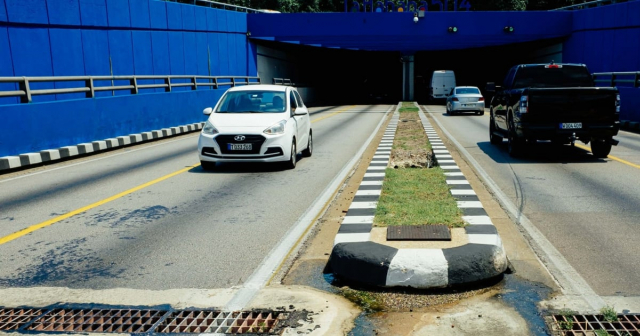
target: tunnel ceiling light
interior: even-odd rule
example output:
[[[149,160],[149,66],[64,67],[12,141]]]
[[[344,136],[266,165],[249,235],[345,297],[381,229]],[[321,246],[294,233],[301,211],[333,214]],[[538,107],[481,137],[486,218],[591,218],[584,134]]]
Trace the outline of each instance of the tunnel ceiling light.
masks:
[[[510,33],[514,32],[514,27],[510,26],[505,26],[504,29],[505,32]]]
[[[458,32],[458,28],[454,26],[452,26],[448,28],[448,31],[452,33],[454,33]]]

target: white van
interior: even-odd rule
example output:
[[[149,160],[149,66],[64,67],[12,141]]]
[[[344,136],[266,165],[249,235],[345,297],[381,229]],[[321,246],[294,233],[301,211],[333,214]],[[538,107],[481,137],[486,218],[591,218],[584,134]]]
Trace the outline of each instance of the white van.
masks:
[[[429,94],[430,98],[435,99],[442,99],[447,98],[450,94],[452,89],[456,87],[456,83],[454,71],[450,70],[437,70],[433,72],[429,86]]]

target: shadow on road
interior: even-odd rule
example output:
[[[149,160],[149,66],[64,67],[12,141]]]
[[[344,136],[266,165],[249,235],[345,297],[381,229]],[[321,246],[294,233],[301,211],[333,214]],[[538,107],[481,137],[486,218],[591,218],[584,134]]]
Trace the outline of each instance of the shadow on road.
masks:
[[[576,147],[572,147],[569,145],[558,145],[547,142],[539,142],[535,144],[527,144],[521,157],[515,158],[508,155],[507,148],[507,143],[505,139],[502,144],[496,145],[492,145],[489,141],[476,143],[480,149],[497,163],[523,164],[538,163],[558,163],[562,164],[575,163],[606,163],[606,160],[595,158],[589,151]]]
[[[267,163],[243,162],[228,162],[222,163],[218,162],[213,170],[205,170],[200,166],[192,168],[187,172],[198,174],[233,174],[256,173],[286,172],[292,169],[285,168],[284,163],[277,162]],[[302,162],[305,158],[298,154],[298,163]]]

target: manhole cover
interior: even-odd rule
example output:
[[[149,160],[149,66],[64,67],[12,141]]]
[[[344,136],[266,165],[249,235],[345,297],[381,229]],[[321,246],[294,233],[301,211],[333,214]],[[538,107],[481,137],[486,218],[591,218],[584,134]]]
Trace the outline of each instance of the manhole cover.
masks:
[[[622,315],[618,315],[616,321],[609,321],[605,319],[603,315],[576,315],[564,314],[562,315],[551,315],[551,328],[555,335],[585,336],[598,335],[617,335],[640,336],[640,315],[634,314]]]
[[[282,320],[286,319],[287,314],[283,312],[262,312],[258,311],[248,312],[233,312],[205,311],[196,310],[192,311],[178,311],[173,313],[155,329],[157,333],[214,333],[237,334],[252,334],[256,333],[273,335],[278,334],[278,323]]]
[[[404,240],[427,241],[451,241],[451,237],[449,229],[446,225],[413,225],[409,226],[391,226],[387,227],[387,240]]]
[[[20,328],[25,325],[33,319],[39,316],[43,313],[43,310],[39,309],[6,308],[6,309],[0,308],[0,331],[16,330]]]

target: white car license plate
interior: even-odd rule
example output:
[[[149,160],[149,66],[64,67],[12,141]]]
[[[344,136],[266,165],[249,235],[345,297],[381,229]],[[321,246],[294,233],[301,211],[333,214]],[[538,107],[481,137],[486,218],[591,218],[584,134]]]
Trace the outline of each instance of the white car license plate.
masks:
[[[251,143],[245,144],[234,144],[230,143],[229,145],[228,143],[228,149],[231,150],[252,150],[252,145]]]
[[[581,129],[582,127],[582,123],[560,123],[560,128],[563,129]]]

